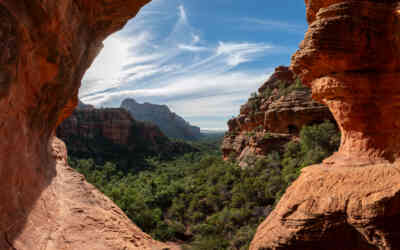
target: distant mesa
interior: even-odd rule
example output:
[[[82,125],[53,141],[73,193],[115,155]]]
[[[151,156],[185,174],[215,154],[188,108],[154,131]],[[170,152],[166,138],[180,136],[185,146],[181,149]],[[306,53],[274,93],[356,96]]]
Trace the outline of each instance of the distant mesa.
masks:
[[[200,139],[202,135],[199,127],[191,125],[181,117],[175,113],[170,110],[167,105],[161,105],[153,104],[145,102],[146,103],[141,104],[137,102],[132,98],[124,99],[121,105],[121,108],[126,109],[136,120],[153,123],[159,127],[164,134],[171,138],[178,139],[191,140],[195,140]]]

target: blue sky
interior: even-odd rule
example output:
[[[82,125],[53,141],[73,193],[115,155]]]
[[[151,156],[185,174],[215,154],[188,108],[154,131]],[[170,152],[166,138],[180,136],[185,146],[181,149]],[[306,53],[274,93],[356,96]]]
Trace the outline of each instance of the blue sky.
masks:
[[[305,8],[303,1],[285,0],[276,1],[254,0],[154,0],[140,11],[138,15],[127,24],[124,29],[108,38],[104,43],[104,48],[84,77],[79,95],[84,102],[98,106],[119,106],[123,99],[131,97],[140,102],[148,102],[167,105],[175,112],[191,123],[205,129],[225,129],[227,120],[239,113],[240,105],[245,103],[251,92],[255,92],[260,85],[266,80],[276,66],[289,64],[291,55],[295,52],[306,31]]]

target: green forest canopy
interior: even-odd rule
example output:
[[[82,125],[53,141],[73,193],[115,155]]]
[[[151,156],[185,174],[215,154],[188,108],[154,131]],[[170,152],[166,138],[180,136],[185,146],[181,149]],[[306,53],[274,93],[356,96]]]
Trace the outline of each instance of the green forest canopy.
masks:
[[[103,165],[96,165],[94,159],[70,159],[70,165],[83,174],[87,179],[115,202],[128,216],[135,223],[143,230],[151,235],[156,239],[164,241],[174,241],[182,244],[188,249],[218,250],[223,249],[247,249],[258,225],[265,219],[288,187],[297,177],[303,167],[320,162],[337,150],[340,140],[340,136],[335,125],[327,121],[321,124],[303,127],[300,133],[300,140],[291,142],[286,145],[284,152],[271,152],[265,159],[257,161],[254,166],[242,169],[232,161],[224,162],[215,141],[201,143],[200,152],[188,153],[168,161],[152,158],[146,159],[147,169],[139,172],[122,170],[118,168],[118,162],[108,162]]]

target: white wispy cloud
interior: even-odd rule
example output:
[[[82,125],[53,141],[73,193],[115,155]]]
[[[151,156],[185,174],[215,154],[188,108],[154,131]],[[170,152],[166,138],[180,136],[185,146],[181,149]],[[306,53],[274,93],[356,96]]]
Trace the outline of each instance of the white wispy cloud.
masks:
[[[297,24],[279,20],[261,19],[257,18],[245,17],[247,18],[242,18],[238,20],[233,20],[236,22],[240,22],[240,25],[236,26],[242,29],[253,30],[278,30],[295,33],[299,33],[304,34],[304,33],[306,29],[306,25]]]
[[[208,50],[208,48],[206,47],[197,46],[191,45],[179,44],[178,47],[179,49],[184,50],[190,51],[192,52],[196,52]]]
[[[266,56],[276,53],[290,53],[289,49],[272,44],[245,41],[230,41],[208,42],[190,23],[190,15],[184,5],[176,4],[176,12],[175,17],[166,17],[169,21],[167,26],[164,19],[154,23],[153,16],[165,16],[163,12],[165,1],[156,0],[153,7],[145,8],[122,32],[107,39],[103,50],[85,76],[80,92],[80,97],[84,102],[99,106],[119,106],[122,100],[128,97],[132,97],[140,101],[167,104],[176,112],[194,123],[203,127],[214,128],[225,128],[227,119],[238,113],[240,105],[247,99],[250,93],[255,91],[267,77],[272,70],[261,66],[250,69],[241,66],[261,59]]]
[[[228,65],[232,66],[236,66],[243,63],[253,60],[258,57],[263,55],[263,52],[275,48],[272,46],[267,44],[247,43],[229,43],[219,42],[217,49],[217,55],[227,55],[227,61]]]

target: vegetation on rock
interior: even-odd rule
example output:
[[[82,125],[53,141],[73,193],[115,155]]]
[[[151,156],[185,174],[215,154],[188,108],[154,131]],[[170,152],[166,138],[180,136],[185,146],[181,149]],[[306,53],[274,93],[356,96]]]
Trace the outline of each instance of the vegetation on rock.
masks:
[[[301,128],[306,125],[319,124],[326,120],[334,121],[332,114],[327,107],[312,100],[310,89],[302,84],[301,80],[288,68],[282,66],[277,68],[271,76],[256,92],[252,93],[247,102],[241,106],[240,114],[228,121],[229,130],[226,135],[222,145],[223,156],[227,160],[233,154],[241,167],[246,167],[253,164],[255,160],[264,157],[273,151],[283,152],[285,144],[289,141],[297,141]]]

